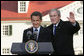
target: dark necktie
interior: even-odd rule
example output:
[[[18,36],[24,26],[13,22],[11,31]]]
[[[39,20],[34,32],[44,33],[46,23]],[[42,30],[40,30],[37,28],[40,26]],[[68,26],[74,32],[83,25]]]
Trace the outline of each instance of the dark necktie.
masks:
[[[56,35],[56,24],[54,27],[54,35]]]
[[[38,31],[36,27],[35,30],[36,31]]]

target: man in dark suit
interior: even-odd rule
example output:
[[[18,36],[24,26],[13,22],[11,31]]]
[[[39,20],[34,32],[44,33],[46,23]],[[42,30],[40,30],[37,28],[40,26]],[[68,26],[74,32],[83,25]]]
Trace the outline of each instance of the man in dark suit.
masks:
[[[70,17],[66,17],[70,20],[68,21],[63,21],[59,18],[61,17],[60,12],[58,9],[54,9],[50,10],[49,14],[51,22],[53,23],[49,26],[46,28],[51,32],[52,38],[52,42],[55,52],[52,54],[59,55],[74,55],[73,42],[73,34],[77,32],[80,28],[79,23],[75,20],[74,13],[70,12],[70,16],[69,14]]]
[[[31,31],[33,35],[34,32],[37,32],[36,41],[39,42],[50,42],[50,40],[51,40],[49,35],[51,34],[48,34],[48,33],[47,29],[45,29],[41,26],[42,18],[42,14],[39,12],[36,11],[32,13],[31,16],[31,22],[33,26],[32,28],[27,28],[29,29],[24,30],[23,37],[23,41],[24,43],[27,42],[29,37],[28,38],[27,32],[30,31]]]

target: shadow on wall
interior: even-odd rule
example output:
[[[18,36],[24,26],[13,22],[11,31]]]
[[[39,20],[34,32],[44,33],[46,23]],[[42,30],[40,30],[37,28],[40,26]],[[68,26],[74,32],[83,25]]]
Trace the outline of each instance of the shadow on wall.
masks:
[[[6,10],[14,12],[17,12],[18,10],[18,1],[1,1],[1,10]]]

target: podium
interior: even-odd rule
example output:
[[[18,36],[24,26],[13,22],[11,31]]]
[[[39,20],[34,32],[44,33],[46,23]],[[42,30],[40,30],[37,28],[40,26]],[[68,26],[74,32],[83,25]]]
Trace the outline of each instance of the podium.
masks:
[[[51,42],[38,42],[38,51],[34,54],[52,54],[54,51],[53,47]],[[13,54],[24,55],[28,55],[28,54],[25,49],[25,43],[13,43],[11,49],[11,53]]]

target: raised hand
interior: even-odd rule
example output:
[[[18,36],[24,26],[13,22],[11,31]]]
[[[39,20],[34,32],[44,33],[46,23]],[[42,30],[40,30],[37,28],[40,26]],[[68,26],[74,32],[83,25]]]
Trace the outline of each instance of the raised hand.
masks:
[[[74,13],[72,12],[70,12],[69,17],[67,17],[71,23],[75,23],[76,21],[74,15]]]

